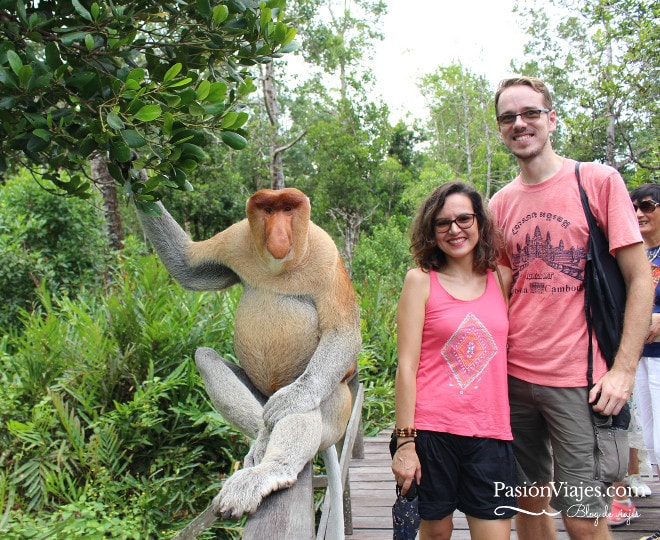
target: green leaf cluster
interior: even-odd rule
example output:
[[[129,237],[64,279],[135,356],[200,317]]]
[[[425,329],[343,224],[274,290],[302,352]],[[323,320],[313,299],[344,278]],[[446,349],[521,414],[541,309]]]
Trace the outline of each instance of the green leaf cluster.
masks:
[[[117,260],[117,282],[102,296],[98,290],[81,293],[77,299],[52,295],[42,286],[40,308],[25,318],[23,332],[8,334],[0,343],[0,503],[0,537],[10,539],[46,537],[71,538],[164,538],[173,535],[206,505],[219,488],[221,479],[232,472],[247,451],[247,439],[228,425],[214,411],[191,356],[199,344],[213,344],[220,353],[231,358],[226,349],[230,347],[234,313],[239,291],[209,295],[187,292],[175,285],[156,256],[140,257],[130,240],[126,249],[131,258]],[[236,538],[238,523],[221,523],[224,530],[210,533],[212,538]]]
[[[246,146],[248,113],[241,109],[241,101],[256,88],[249,68],[294,49],[296,31],[284,21],[284,0],[271,0],[259,3],[253,0],[184,0],[174,3],[146,0],[137,2],[130,0],[106,1],[74,0],[70,3],[44,0],[0,0],[3,23],[0,27],[0,171],[15,163],[40,169],[49,180],[69,194],[84,197],[89,196],[91,184],[86,174],[88,157],[97,152],[108,158],[109,170],[114,179],[145,208],[159,196],[161,185],[182,190],[191,189],[188,177],[207,156],[204,147],[221,142],[236,150]],[[145,169],[148,180],[136,172]]]
[[[529,36],[524,62],[514,68],[519,72],[540,77],[552,88],[559,120],[559,129],[554,134],[554,148],[562,153],[583,161],[597,160],[617,168],[630,187],[645,182],[655,182],[660,165],[660,92],[657,81],[660,70],[658,43],[660,39],[660,3],[647,0],[622,0],[615,2],[604,0],[555,0],[545,1],[518,2],[516,10],[522,14],[523,28]]]
[[[0,189],[0,296],[3,300],[0,310],[0,328],[7,329],[18,325],[22,311],[30,311],[37,300],[37,291],[41,282],[47,282],[49,289],[58,293],[74,296],[83,288],[100,283],[108,261],[103,219],[94,198],[85,201],[74,198],[65,198],[54,195],[48,191],[56,187],[40,178],[35,179],[24,171],[6,182]]]

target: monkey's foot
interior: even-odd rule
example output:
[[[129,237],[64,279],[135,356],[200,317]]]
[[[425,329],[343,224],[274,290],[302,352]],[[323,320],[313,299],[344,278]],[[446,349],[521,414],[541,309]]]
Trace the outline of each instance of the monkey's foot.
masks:
[[[212,502],[212,507],[215,514],[223,518],[231,518],[238,519],[244,514],[254,513],[263,499],[274,491],[290,487],[295,483],[297,476],[288,474],[279,467],[275,471],[272,463],[256,466],[252,468],[239,470],[228,479],[221,490]]]

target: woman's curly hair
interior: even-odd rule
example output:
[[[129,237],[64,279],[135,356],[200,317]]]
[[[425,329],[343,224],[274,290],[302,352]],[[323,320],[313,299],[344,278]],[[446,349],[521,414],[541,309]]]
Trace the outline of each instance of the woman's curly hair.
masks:
[[[410,251],[417,265],[426,272],[432,270],[439,271],[447,265],[447,257],[437,246],[435,230],[435,218],[438,212],[443,208],[448,196],[455,194],[464,194],[471,200],[476,219],[479,232],[479,239],[474,251],[474,269],[479,272],[484,273],[489,269],[495,269],[501,243],[501,236],[495,226],[488,209],[484,204],[482,197],[476,190],[463,182],[455,181],[437,187],[428,197],[421,206],[411,226],[411,242]]]

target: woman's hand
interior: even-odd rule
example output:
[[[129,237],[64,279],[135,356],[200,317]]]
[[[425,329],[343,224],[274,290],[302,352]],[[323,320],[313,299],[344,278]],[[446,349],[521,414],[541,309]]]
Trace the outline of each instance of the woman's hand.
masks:
[[[392,470],[394,474],[397,485],[401,486],[402,490],[402,495],[405,495],[412,484],[414,478],[419,485],[421,478],[421,466],[416,451],[414,441],[406,445],[402,442],[394,454],[392,464]]]
[[[660,340],[660,313],[653,313],[651,317],[651,322],[647,336],[644,344],[649,344],[654,342]]]

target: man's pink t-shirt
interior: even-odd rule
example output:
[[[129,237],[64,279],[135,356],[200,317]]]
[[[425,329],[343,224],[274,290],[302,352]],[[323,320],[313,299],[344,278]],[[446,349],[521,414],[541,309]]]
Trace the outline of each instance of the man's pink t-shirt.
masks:
[[[510,322],[508,362],[510,375],[532,383],[557,387],[586,387],[588,339],[585,315],[583,282],[588,240],[588,226],[581,202],[575,171],[575,160],[565,159],[561,169],[552,177],[538,185],[525,185],[518,177],[493,196],[489,207],[504,236],[505,252],[502,262],[512,268],[513,278],[509,316]],[[589,199],[591,209],[599,225],[609,239],[612,255],[618,248],[642,242],[637,219],[624,182],[615,169],[598,163],[580,163],[581,183]],[[594,337],[594,382],[606,372],[606,366]]]
[[[453,298],[439,283],[436,272],[431,271],[429,297],[426,307],[421,350],[416,382],[415,428],[471,437],[484,437],[512,441],[507,381],[506,346],[508,323],[505,303],[493,273],[488,271],[486,291],[478,298],[468,301]]]

